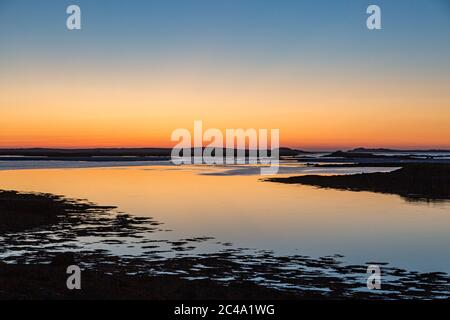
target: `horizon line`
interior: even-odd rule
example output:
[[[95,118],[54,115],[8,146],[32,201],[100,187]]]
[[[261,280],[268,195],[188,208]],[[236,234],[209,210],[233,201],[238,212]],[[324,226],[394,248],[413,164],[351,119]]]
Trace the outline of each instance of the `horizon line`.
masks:
[[[280,146],[279,149],[287,149],[310,152],[331,151],[346,151],[358,149],[377,150],[415,151],[434,151],[432,150],[450,151],[450,146],[378,146],[374,147],[360,146],[357,147],[349,146],[309,147],[302,147]],[[128,150],[137,149],[172,149],[172,147],[152,146],[62,146],[64,147],[58,146],[0,146],[0,150],[51,150],[89,150],[122,149],[130,149]],[[246,150],[250,150],[247,147]]]

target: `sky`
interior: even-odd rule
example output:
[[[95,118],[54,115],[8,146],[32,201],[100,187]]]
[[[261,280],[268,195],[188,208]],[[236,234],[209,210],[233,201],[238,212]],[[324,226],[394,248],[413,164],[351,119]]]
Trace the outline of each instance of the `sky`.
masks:
[[[280,145],[312,150],[366,147],[423,148],[450,148],[450,0],[397,0],[393,1],[359,0],[133,0],[126,1],[112,0],[0,0],[0,147],[169,147],[175,145],[170,140],[171,132],[179,127],[193,130],[194,120],[202,120],[204,128],[280,129]],[[66,7],[75,3],[81,7],[82,30],[69,31],[66,27]],[[381,7],[382,30],[368,30],[366,9],[371,3]]]

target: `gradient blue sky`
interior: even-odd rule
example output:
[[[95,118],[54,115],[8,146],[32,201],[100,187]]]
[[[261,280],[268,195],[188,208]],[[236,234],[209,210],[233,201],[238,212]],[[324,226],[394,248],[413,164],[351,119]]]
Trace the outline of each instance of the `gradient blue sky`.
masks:
[[[374,56],[378,62],[381,54],[398,67],[410,67],[414,64],[427,69],[434,66],[437,70],[443,67],[449,70],[450,36],[450,0],[397,0],[393,1],[331,0],[286,0],[280,1],[270,0],[103,0],[68,1],[64,0],[0,0],[0,32],[2,65],[9,59],[16,60],[34,58],[52,59],[67,55],[80,59],[107,56],[110,60],[145,59],[149,64],[160,59],[168,61],[167,55],[184,60],[186,56],[210,55],[212,60],[230,60],[247,65],[286,63],[285,61],[325,63],[342,63],[367,65],[367,61]],[[83,32],[68,34],[64,27],[66,18],[65,9],[69,4],[78,4],[82,8]],[[383,32],[368,33],[365,24],[365,8],[374,2],[383,9]]]
[[[0,0],[0,95],[12,95],[0,100],[0,115],[2,119],[9,118],[9,125],[0,122],[7,129],[0,139],[0,146],[75,145],[164,144],[164,139],[172,129],[191,124],[194,119],[207,119],[210,126],[223,127],[249,126],[278,127],[286,132],[285,144],[302,147],[349,147],[357,145],[426,146],[448,147],[450,139],[450,110],[450,0],[393,0],[389,1],[341,0],[328,1],[272,0],[93,0],[77,1],[55,0]],[[118,103],[109,112],[102,103],[85,105],[93,99],[88,86],[99,89],[104,104],[109,91],[114,92],[121,88],[129,88],[129,96],[139,96],[146,101],[146,106],[131,101],[125,106]],[[42,133],[40,125],[53,120],[64,122],[76,121],[81,124],[78,130],[88,132],[92,138],[83,137],[78,141],[75,136],[76,127]],[[399,138],[384,142],[376,138],[385,118],[379,113],[394,112],[393,101],[399,108],[398,122],[388,123],[388,132],[392,137],[399,128]],[[381,6],[383,31],[367,31],[365,9],[372,3]],[[82,8],[82,31],[67,31],[65,7],[76,3]],[[120,119],[140,128],[127,138],[140,142],[117,139],[110,135],[110,143],[106,138]],[[29,115],[25,122],[32,129],[34,116],[43,117],[35,128],[20,134],[12,128],[12,122],[19,122],[24,115]],[[79,113],[63,104],[70,92],[62,90],[60,86],[72,88],[86,97],[69,106],[78,108]],[[32,91],[44,85],[64,92],[54,97]],[[170,86],[180,99],[175,101],[157,93],[149,97],[143,92],[169,91]],[[302,122],[305,134],[296,133],[293,121],[300,117],[311,117]],[[370,95],[390,101],[371,102],[366,111],[354,111],[359,104],[363,110]],[[94,121],[101,119],[110,124],[96,131],[92,128]],[[143,124],[129,114],[141,114],[151,128],[147,132]],[[372,117],[377,125],[372,128],[357,127]],[[248,111],[242,115],[242,121],[233,121],[236,112],[243,109]],[[314,138],[313,133],[328,131],[322,139]],[[330,126],[328,116],[336,118],[339,125]],[[304,94],[293,95],[294,88],[303,88]],[[424,121],[420,132],[413,129],[420,124],[420,118]],[[408,109],[411,98],[418,104]],[[220,100],[216,107],[210,104],[214,99]],[[20,96],[20,91],[25,96],[29,93],[29,101]],[[403,119],[413,113],[410,123]],[[339,102],[335,105],[330,104],[331,98]],[[320,95],[330,97],[321,102]],[[58,135],[58,140],[52,141],[53,135]],[[55,103],[63,110],[55,110]],[[361,139],[351,139],[359,134]]]

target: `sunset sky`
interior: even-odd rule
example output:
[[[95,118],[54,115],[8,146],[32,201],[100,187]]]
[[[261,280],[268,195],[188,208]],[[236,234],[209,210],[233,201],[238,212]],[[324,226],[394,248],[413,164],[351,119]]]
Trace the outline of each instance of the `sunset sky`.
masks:
[[[204,128],[280,128],[281,145],[306,149],[331,149],[359,147],[434,148],[450,148],[450,0],[349,1],[253,0],[159,0],[141,1],[97,0],[73,1],[57,0],[0,0],[0,147],[169,147],[175,144],[169,140],[172,131],[178,128],[192,129],[194,120],[203,120]],[[82,30],[69,32],[66,27],[66,6],[78,3],[82,12]],[[366,7],[377,3],[382,9],[382,30],[370,31],[366,28]]]

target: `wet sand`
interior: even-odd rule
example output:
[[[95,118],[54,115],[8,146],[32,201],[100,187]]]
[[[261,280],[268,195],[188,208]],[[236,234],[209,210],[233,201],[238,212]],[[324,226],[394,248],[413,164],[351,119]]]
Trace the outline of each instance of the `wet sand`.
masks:
[[[207,239],[201,237],[174,241],[146,239],[142,233],[160,230],[160,223],[151,219],[111,213],[113,207],[99,206],[80,199],[71,199],[49,194],[26,194],[3,190],[0,194],[0,223],[4,226],[0,234],[3,243],[0,253],[17,252],[2,259],[0,263],[0,299],[331,299],[359,299],[444,298],[450,296],[448,285],[450,278],[446,273],[417,273],[387,266],[381,262],[375,262],[383,266],[383,273],[390,276],[393,280],[384,282],[382,293],[364,290],[367,265],[344,265],[340,260],[342,256],[329,256],[316,259],[306,256],[275,256],[269,251],[260,251],[250,254],[244,250],[227,248],[215,253],[166,259],[162,259],[157,249],[159,241],[171,245],[173,251],[184,251]],[[116,256],[105,250],[75,250],[72,242],[79,236],[104,236],[106,245],[120,241],[129,236],[148,245],[148,251],[140,256]],[[72,292],[66,288],[66,267],[75,264],[82,268],[82,290]]]

